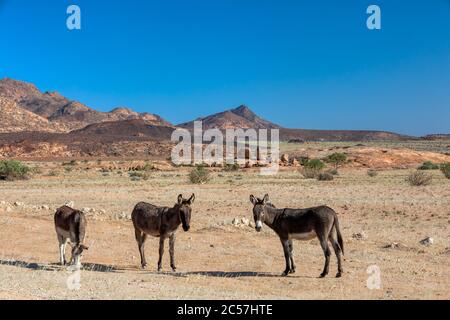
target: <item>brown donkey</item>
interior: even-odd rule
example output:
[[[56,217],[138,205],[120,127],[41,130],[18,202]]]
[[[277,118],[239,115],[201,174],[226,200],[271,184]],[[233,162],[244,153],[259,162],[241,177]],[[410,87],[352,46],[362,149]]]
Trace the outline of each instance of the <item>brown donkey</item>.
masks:
[[[56,211],[54,218],[55,227],[59,244],[60,254],[60,261],[61,265],[66,265],[67,262],[65,256],[65,249],[68,239],[72,247],[72,255],[70,263],[80,267],[81,265],[81,258],[84,250],[89,250],[83,243],[85,238],[87,223],[86,218],[84,213],[78,210],[75,210],[67,206],[63,206]]]
[[[278,209],[269,202],[269,196],[267,195],[262,199],[256,198],[251,194],[250,200],[254,207],[253,212],[257,231],[260,232],[264,223],[277,233],[282,243],[286,262],[286,268],[282,275],[286,276],[290,273],[295,273],[295,266],[293,256],[293,239],[304,240],[310,240],[318,237],[325,256],[325,265],[321,277],[325,277],[329,273],[330,249],[328,243],[330,241],[337,257],[338,263],[338,272],[335,277],[341,277],[343,272],[341,257],[344,247],[343,241],[336,212],[332,209],[326,206],[303,209]],[[335,232],[337,237],[337,242],[335,236]]]
[[[159,245],[159,252],[158,271],[162,271],[162,259],[164,251],[164,245],[166,238],[169,238],[169,248],[171,268],[175,273],[176,269],[174,253],[175,237],[178,227],[182,224],[183,230],[187,232],[190,229],[191,207],[195,199],[194,193],[189,199],[184,199],[180,194],[177,201],[173,208],[165,207],[158,207],[154,205],[142,202],[136,205],[132,213],[132,219],[135,230],[135,235],[141,258],[141,265],[143,269],[147,266],[144,250],[145,242],[148,235],[160,238]]]

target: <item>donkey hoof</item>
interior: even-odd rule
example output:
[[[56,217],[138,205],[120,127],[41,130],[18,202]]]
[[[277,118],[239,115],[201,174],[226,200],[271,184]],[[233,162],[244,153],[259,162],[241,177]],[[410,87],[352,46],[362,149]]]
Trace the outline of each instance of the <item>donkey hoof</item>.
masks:
[[[296,269],[294,268],[289,271],[290,274],[294,274],[296,271]]]
[[[141,264],[141,268],[144,269],[146,269],[147,265],[148,264]]]
[[[327,273],[322,273],[320,276],[320,278],[325,278],[327,275]]]
[[[287,275],[291,272],[288,270],[287,270],[283,272],[281,276],[284,277],[289,276]]]
[[[162,267],[158,267],[157,271],[158,269],[158,272],[162,272]]]
[[[173,272],[176,272],[177,270],[177,268],[175,267],[171,267]]]
[[[340,272],[339,271],[336,275],[336,278],[341,278],[342,277],[342,273]]]

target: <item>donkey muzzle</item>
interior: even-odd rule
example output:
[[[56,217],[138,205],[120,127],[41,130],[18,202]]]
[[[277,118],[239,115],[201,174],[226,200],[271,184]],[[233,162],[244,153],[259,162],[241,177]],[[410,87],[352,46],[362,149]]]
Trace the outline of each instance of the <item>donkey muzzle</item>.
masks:
[[[262,229],[262,222],[260,221],[256,221],[256,225],[255,228],[257,232],[260,232]]]

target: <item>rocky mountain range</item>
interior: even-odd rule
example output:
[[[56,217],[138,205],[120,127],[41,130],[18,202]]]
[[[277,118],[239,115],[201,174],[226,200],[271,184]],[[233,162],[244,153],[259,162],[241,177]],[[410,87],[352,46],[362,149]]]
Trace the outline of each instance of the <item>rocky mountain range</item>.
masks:
[[[0,98],[2,98],[4,105],[14,103],[16,107],[14,112],[11,108],[10,112],[24,113],[28,111],[28,115],[33,114],[40,117],[19,117],[9,114],[1,113],[0,118],[3,127],[2,132],[16,132],[33,130],[51,132],[68,132],[74,130],[83,128],[91,124],[114,121],[140,119],[151,125],[171,126],[172,125],[157,115],[148,113],[137,113],[130,109],[124,107],[120,108],[116,108],[109,112],[101,112],[91,108],[77,101],[71,100],[56,92],[41,92],[35,85],[28,83],[7,78],[0,80]],[[16,118],[14,122],[8,122],[12,118]]]
[[[120,156],[134,154],[132,150],[138,148],[145,154],[159,153],[170,144],[170,136],[176,127],[192,130],[194,121],[180,124],[176,126],[155,114],[147,113],[139,113],[124,107],[116,108],[108,112],[100,112],[81,103],[67,98],[56,92],[42,92],[33,84],[6,78],[0,81],[0,157],[32,155],[40,156],[58,156],[62,151],[64,156],[71,155],[81,156],[86,155],[109,155]],[[390,132],[334,130],[313,130],[284,128],[257,115],[248,106],[242,105],[237,108],[199,118],[203,123],[203,129],[217,128],[223,130],[232,128],[279,129],[281,140],[298,142],[309,141],[359,141],[382,140],[402,140],[412,138]]]

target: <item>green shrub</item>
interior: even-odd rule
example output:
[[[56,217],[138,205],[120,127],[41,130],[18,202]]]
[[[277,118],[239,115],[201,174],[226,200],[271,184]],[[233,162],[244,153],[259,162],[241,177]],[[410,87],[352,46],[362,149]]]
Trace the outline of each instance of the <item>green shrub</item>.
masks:
[[[297,159],[299,163],[301,166],[305,166],[309,161],[309,157],[305,156],[300,156],[302,157],[298,157]]]
[[[326,161],[334,165],[336,169],[347,161],[347,156],[343,153],[333,153],[326,158]]]
[[[413,172],[407,176],[406,181],[412,186],[425,186],[431,184],[432,180],[432,176],[422,171],[417,171]]]
[[[325,166],[325,165],[321,160],[317,159],[311,159],[306,162],[301,170],[301,173],[305,178],[310,179],[316,179]]]
[[[192,169],[189,175],[189,180],[191,183],[198,184],[204,184],[209,181],[210,177],[209,176],[209,171],[202,165],[198,165]]]
[[[311,169],[315,170],[320,171],[325,167],[325,164],[319,159],[310,159],[312,160],[308,160],[304,165],[305,168]]]
[[[422,164],[422,165],[418,167],[418,170],[439,170],[439,166],[430,161],[427,161]]]
[[[0,161],[0,180],[5,180],[10,181],[17,180],[21,180],[29,178],[28,174],[30,173],[31,169],[27,166],[18,161],[14,160],[4,160]]]
[[[446,178],[450,179],[450,163],[443,163],[445,164],[441,164],[440,169],[443,174],[444,174]]]

